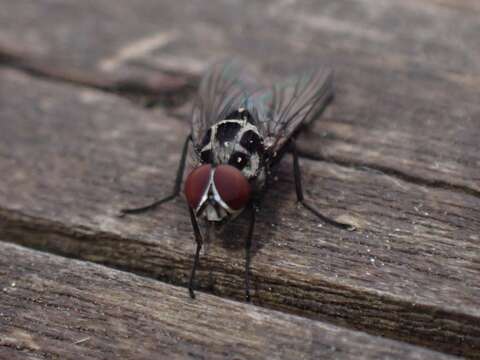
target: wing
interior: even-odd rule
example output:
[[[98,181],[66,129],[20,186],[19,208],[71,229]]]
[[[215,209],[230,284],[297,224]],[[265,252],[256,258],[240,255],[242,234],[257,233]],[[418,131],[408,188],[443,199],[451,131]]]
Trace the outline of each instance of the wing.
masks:
[[[192,137],[195,148],[199,148],[206,133],[209,128],[216,123],[224,119],[233,111],[244,105],[252,91],[257,88],[256,82],[252,76],[236,61],[231,60],[216,63],[211,66],[200,82],[198,93],[194,105],[192,115]]]
[[[257,117],[260,121],[259,126],[261,132],[264,137],[266,149],[270,154],[280,153],[282,148],[295,133],[301,125],[307,124],[311,122],[321,114],[333,97],[333,72],[327,68],[316,69],[318,70],[307,71],[296,77],[289,78],[275,85],[269,90],[252,96],[252,102],[256,107],[265,109],[263,115]]]

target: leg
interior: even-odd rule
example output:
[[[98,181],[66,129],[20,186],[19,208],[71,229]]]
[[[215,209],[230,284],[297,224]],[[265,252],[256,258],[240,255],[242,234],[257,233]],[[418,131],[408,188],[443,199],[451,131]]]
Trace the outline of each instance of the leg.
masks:
[[[194,231],[195,239],[197,245],[195,254],[194,259],[193,267],[192,268],[188,287],[190,296],[193,300],[195,298],[194,289],[194,281],[196,269],[198,265],[199,260],[199,256],[201,248],[202,248],[203,242],[202,236],[193,210],[189,206],[189,210],[192,226]]]
[[[177,173],[173,191],[170,195],[155,201],[152,203],[142,207],[137,208],[121,209],[120,211],[120,215],[123,216],[127,214],[136,214],[155,209],[155,208],[161,204],[172,200],[178,196],[181,190],[181,185],[183,177],[188,149],[188,145],[191,140],[191,134],[186,139],[183,146],[182,153],[179,166],[177,170]]]
[[[329,218],[322,214],[308,203],[304,200],[303,190],[301,182],[301,174],[298,156],[295,143],[292,140],[291,146],[293,158],[294,174],[297,199],[303,206],[327,224],[335,226],[339,228],[351,231],[355,230],[355,226],[345,223],[341,223]]]
[[[250,268],[251,252],[251,248],[253,233],[256,217],[257,205],[252,203],[250,207],[251,218],[250,219],[250,224],[248,233],[245,245],[245,252],[246,250],[245,257],[245,294],[246,302],[250,302]]]

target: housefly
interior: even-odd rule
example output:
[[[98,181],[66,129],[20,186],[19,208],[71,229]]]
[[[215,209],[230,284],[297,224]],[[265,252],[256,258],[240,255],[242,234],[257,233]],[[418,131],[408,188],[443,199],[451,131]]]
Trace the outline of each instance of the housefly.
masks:
[[[245,243],[245,300],[250,301],[250,285],[249,281],[250,255],[256,213],[272,169],[287,151],[293,155],[293,169],[297,199],[307,209],[325,222],[343,229],[351,229],[350,225],[337,222],[324,216],[307,202],[303,194],[298,156],[295,145],[295,138],[301,127],[308,124],[318,117],[333,98],[333,72],[325,67],[303,72],[295,77],[288,78],[270,87],[262,88],[241,65],[233,61],[214,63],[201,80],[191,119],[191,132],[185,141],[173,191],[170,195],[155,201],[144,207],[122,210],[123,214],[138,213],[153,209],[159,205],[175,198],[180,194],[189,144],[193,145],[194,168],[185,179],[184,192],[187,202],[196,243],[196,249],[189,284],[190,297],[194,298],[194,281],[203,239],[198,222],[203,218],[207,225],[222,225],[247,210],[250,215],[249,229]]]

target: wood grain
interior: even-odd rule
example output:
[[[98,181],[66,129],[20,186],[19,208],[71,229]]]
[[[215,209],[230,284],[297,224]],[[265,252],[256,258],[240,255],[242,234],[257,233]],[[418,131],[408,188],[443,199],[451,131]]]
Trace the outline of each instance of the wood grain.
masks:
[[[415,184],[375,171],[316,161],[302,160],[307,196],[327,214],[357,224],[358,232],[348,233],[320,224],[308,213],[296,205],[290,168],[291,162],[287,159],[279,170],[278,179],[267,196],[258,220],[252,270],[254,288],[253,301],[257,304],[321,319],[457,354],[478,357],[480,353],[479,270],[479,198],[461,192]],[[186,125],[167,116],[161,110],[147,111],[132,107],[128,101],[96,91],[40,81],[11,70],[2,70],[0,90],[0,232],[10,241],[70,256],[102,263],[153,277],[176,284],[185,284],[191,265],[194,245],[185,202],[179,199],[148,215],[117,218],[118,209],[127,205],[140,205],[171,190],[182,141],[188,130]],[[243,299],[243,238],[246,222],[239,218],[227,231],[214,239],[201,259],[198,281],[200,289],[227,297]]]
[[[135,74],[153,78],[166,70],[198,75],[212,58],[232,55],[242,59],[267,77],[275,76],[300,69],[309,64],[323,62],[330,64],[335,68],[337,76],[337,100],[328,115],[332,122],[315,125],[312,136],[302,138],[302,151],[312,158],[368,167],[414,182],[440,188],[448,188],[480,196],[480,152],[477,145],[478,130],[480,71],[480,43],[478,39],[478,6],[475,1],[393,1],[388,0],[336,1],[332,0],[260,1],[253,2],[214,0],[207,4],[188,1],[178,1],[172,4],[149,0],[141,0],[136,2],[103,0],[99,2],[65,2],[60,5],[46,1],[26,2],[5,2],[0,19],[2,26],[0,41],[7,44],[21,45],[55,64],[72,64],[76,67],[115,74]],[[323,147],[318,147],[318,137],[323,137]]]
[[[149,279],[87,263],[53,256],[0,242],[0,315],[0,359],[104,359],[108,358],[135,359],[256,359],[260,358],[283,359],[455,359],[453,357],[412,346],[336,327],[331,325],[202,294],[196,302],[185,296],[184,290]],[[17,259],[14,267],[10,262],[11,258]]]
[[[255,303],[321,319],[471,357],[480,357],[479,296],[479,244],[480,160],[478,116],[480,76],[478,30],[479,4],[470,0],[374,1],[233,1],[215,0],[205,3],[178,1],[174,4],[148,0],[103,0],[94,2],[2,1],[0,15],[0,62],[44,77],[47,81],[63,81],[119,93],[123,79],[134,80],[140,95],[154,92],[171,73],[193,80],[213,58],[233,55],[243,60],[266,81],[323,61],[336,69],[337,98],[325,117],[300,138],[302,161],[308,195],[323,212],[356,224],[360,230],[356,234],[343,233],[317,223],[307,212],[295,206],[289,159],[279,169],[279,180],[266,200],[258,223],[256,251],[253,261]],[[181,122],[189,106],[175,110],[175,120],[158,108],[150,112],[134,108],[129,102],[81,87],[62,86],[4,70],[0,72],[0,231],[12,241],[141,273],[177,284],[185,284],[193,250],[190,227],[182,198],[144,217],[118,219],[114,214],[122,206],[146,202],[169,191],[182,137],[187,134],[187,125]],[[241,299],[243,271],[242,239],[220,234],[202,258],[198,284],[204,291]],[[19,59],[8,58],[1,50],[9,47],[26,51]],[[241,219],[228,230],[241,234],[245,226]],[[176,97],[185,100],[183,92]]]

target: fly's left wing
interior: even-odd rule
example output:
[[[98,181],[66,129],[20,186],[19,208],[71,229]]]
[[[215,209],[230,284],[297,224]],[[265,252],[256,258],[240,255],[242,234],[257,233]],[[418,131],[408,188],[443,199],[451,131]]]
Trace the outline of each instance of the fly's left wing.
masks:
[[[194,104],[192,115],[192,137],[195,148],[198,149],[202,147],[202,142],[206,133],[211,126],[220,121],[225,119],[231,112],[237,110],[245,104],[252,91],[257,88],[254,78],[236,61],[231,60],[217,63],[211,66],[200,82],[199,88],[196,100]]]
[[[259,116],[259,129],[264,137],[266,150],[274,158],[276,153],[280,153],[282,148],[295,133],[301,125],[308,124],[320,115],[333,97],[333,72],[327,68],[322,68],[305,72],[299,76],[295,77],[289,78],[273,86],[270,90],[258,93],[252,96],[252,103],[256,103],[265,109],[263,116]]]

